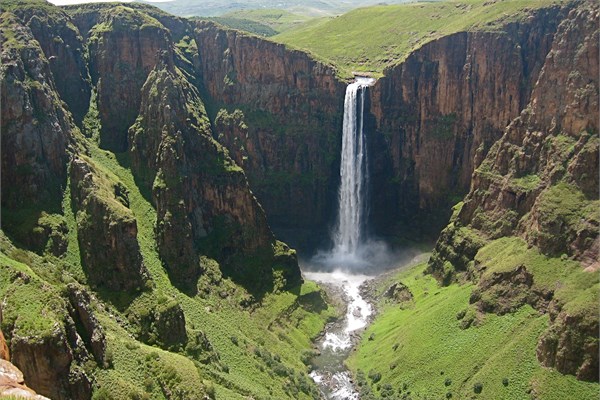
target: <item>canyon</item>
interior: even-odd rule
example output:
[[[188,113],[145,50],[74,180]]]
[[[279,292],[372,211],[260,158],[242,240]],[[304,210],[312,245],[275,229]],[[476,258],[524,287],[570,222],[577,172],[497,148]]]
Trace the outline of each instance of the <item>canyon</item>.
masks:
[[[0,322],[13,362],[35,392],[53,399],[101,399],[102,387],[114,387],[116,399],[146,395],[156,398],[237,398],[233,394],[263,398],[315,398],[319,393],[305,370],[312,342],[336,313],[325,292],[302,277],[295,248],[305,254],[334,245],[328,234],[335,225],[341,164],[344,93],[349,82],[340,69],[306,52],[205,21],[175,17],[145,4],[86,4],[61,8],[35,1],[8,0],[2,7],[0,30],[2,34],[2,214],[0,293],[3,298]],[[513,246],[519,254],[537,250],[552,263],[562,259],[570,276],[598,273],[598,5],[582,0],[523,11],[522,17],[489,29],[462,31],[426,42],[392,65],[362,92],[361,123],[365,132],[369,182],[368,235],[396,245],[437,241],[426,270],[442,287],[470,281],[474,286],[469,303],[473,314],[505,315],[527,304],[551,321],[538,340],[536,357],[540,364],[589,383],[598,381],[597,309],[592,307],[597,283],[563,289],[540,285],[546,275],[525,262],[505,268],[485,249]]]

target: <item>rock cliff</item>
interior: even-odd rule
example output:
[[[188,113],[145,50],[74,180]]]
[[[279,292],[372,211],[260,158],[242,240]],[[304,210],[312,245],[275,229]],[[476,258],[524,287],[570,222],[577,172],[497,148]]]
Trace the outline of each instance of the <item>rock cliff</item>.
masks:
[[[69,16],[62,10],[58,8],[43,8],[32,6],[34,7],[19,7],[12,10],[31,31],[34,38],[38,41],[49,64],[57,90],[76,122],[80,125],[88,109],[91,90],[89,79],[89,74],[84,45],[78,30],[73,24]]]
[[[192,24],[158,12],[147,13],[146,6],[94,5],[67,12],[41,2],[28,3],[15,0],[4,4],[0,21],[2,33],[2,213],[0,293],[9,311],[1,324],[11,351],[11,361],[20,369],[29,385],[42,395],[55,399],[90,399],[94,390],[95,370],[112,368],[114,342],[105,331],[126,328],[127,336],[180,353],[188,345],[187,312],[178,302],[160,303],[161,295],[145,264],[149,253],[156,274],[162,274],[161,262],[173,282],[188,294],[195,294],[198,277],[205,271],[200,257],[217,259],[224,277],[233,279],[259,300],[268,290],[290,288],[302,282],[295,252],[274,239],[263,210],[250,190],[243,171],[230,159],[227,151],[215,140],[195,76],[196,53],[175,46]],[[140,221],[130,198],[130,189],[152,204],[146,214],[156,215],[155,236],[147,230],[142,238],[138,232]],[[101,155],[109,154],[128,176],[116,176]],[[169,399],[181,392],[176,381],[163,383]],[[94,291],[98,294],[105,319],[97,318]],[[189,394],[197,399],[206,389],[199,383]],[[251,306],[254,299],[246,293],[244,306]],[[176,370],[181,368],[171,361],[165,364]],[[202,348],[211,346],[206,337]],[[121,315],[132,316],[127,323]],[[194,340],[202,333],[195,329]]]
[[[2,133],[2,192],[3,228],[22,244],[36,250],[43,250],[52,230],[41,228],[35,236],[31,234],[34,227],[44,225],[42,211],[55,212],[60,209],[61,190],[65,187],[67,175],[68,148],[73,139],[74,125],[70,116],[59,100],[49,62],[38,42],[34,39],[31,29],[24,25],[14,14],[5,11],[2,15],[2,51],[1,88],[2,120],[0,128]]]
[[[379,231],[390,230],[389,219],[415,225],[417,219],[421,225],[428,220],[437,229],[449,215],[446,210],[468,191],[472,173],[483,159],[494,142],[500,138],[505,128],[528,103],[533,86],[552,43],[554,32],[564,13],[560,6],[535,12],[521,21],[502,26],[500,30],[462,32],[441,38],[425,45],[412,53],[398,66],[389,68],[371,91],[371,111],[375,117],[374,136],[375,157],[373,161],[374,192],[386,194],[373,206],[374,218]]]
[[[210,97],[215,120],[215,133],[219,141],[225,145],[236,162],[245,170],[252,189],[263,206],[272,225],[277,229],[323,229],[331,219],[339,173],[339,155],[341,139],[341,122],[345,84],[336,78],[334,69],[311,59],[307,54],[287,49],[283,46],[238,32],[221,29],[210,23],[199,23],[194,31],[199,57],[199,68],[204,88]]]
[[[195,282],[202,271],[198,255],[205,254],[219,261],[228,273],[250,286],[260,285],[265,275],[270,273],[275,241],[266,220],[264,212],[250,191],[243,172],[229,157],[226,150],[212,138],[210,124],[197,89],[190,84],[176,67],[168,54],[164,54],[164,59],[150,75],[141,92],[142,104],[139,117],[130,130],[130,138],[133,170],[139,176],[152,184],[152,193],[158,216],[156,231],[159,250],[167,268],[176,282]],[[251,257],[261,260],[253,267],[244,266]]]
[[[81,261],[90,283],[95,288],[100,288],[116,291],[134,292],[143,288],[148,278],[148,273],[143,263],[137,239],[137,223],[129,207],[129,201],[125,186],[105,171],[101,171],[92,161],[82,157],[73,158],[70,167],[71,198],[76,210],[77,236],[81,253]]]
[[[107,8],[100,13],[96,22],[87,34],[90,57],[90,73],[97,92],[97,105],[101,123],[100,140],[101,147],[123,153],[128,148],[127,135],[128,128],[135,122],[141,102],[141,89],[148,76],[158,61],[160,52],[172,50],[169,31],[159,22],[147,14],[128,7],[118,6],[114,8]]]
[[[598,262],[599,190],[597,169],[599,145],[598,134],[598,5],[590,3],[582,3],[561,22],[532,93],[528,106],[511,123],[474,172],[471,188],[462,205],[458,206],[449,226],[442,233],[429,264],[429,271],[446,282],[455,278],[455,273],[464,271],[477,277],[487,268],[485,259],[478,259],[478,251],[489,242],[505,236],[518,236],[550,260],[554,257],[578,261],[591,275],[585,280],[593,284],[593,272],[600,268]],[[596,380],[598,376],[598,352],[596,336],[598,327],[597,298],[593,288],[582,293],[578,300],[566,296],[559,286],[535,292],[535,283],[545,279],[535,272],[534,264],[524,263],[517,275],[497,276],[494,284],[482,278],[472,302],[484,306],[480,300],[506,283],[512,288],[502,296],[516,300],[516,305],[526,303],[550,314],[551,326],[541,339],[538,348],[538,358],[544,365],[556,367],[560,372],[577,375],[580,380]],[[503,310],[492,303],[486,306],[496,313]],[[566,268],[564,275],[581,273]],[[546,274],[554,273],[549,260]]]

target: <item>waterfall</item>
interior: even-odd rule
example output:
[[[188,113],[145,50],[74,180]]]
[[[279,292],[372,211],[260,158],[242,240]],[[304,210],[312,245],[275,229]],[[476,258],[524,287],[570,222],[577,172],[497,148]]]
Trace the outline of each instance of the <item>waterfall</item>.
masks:
[[[332,237],[334,244],[333,253],[344,258],[356,258],[360,245],[366,241],[366,222],[368,202],[368,182],[367,145],[364,130],[364,107],[366,88],[374,83],[374,79],[357,77],[356,81],[348,85],[345,96],[344,107],[340,174],[340,184],[338,194],[339,207],[337,223]]]

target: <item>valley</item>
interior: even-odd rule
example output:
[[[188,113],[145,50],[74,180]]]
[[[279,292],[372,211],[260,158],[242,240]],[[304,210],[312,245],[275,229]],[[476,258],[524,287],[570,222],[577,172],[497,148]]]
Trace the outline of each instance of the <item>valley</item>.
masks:
[[[58,7],[41,0],[6,0],[0,5],[1,69],[1,104],[0,365],[8,371],[17,367],[23,374],[3,375],[0,396],[36,398],[31,390],[51,400],[190,399],[595,399],[600,394],[598,348],[600,209],[598,170],[599,7],[594,1],[447,1],[388,5],[332,1],[267,9],[257,2],[251,10],[227,2],[199,5],[180,0],[158,4],[185,19],[141,2],[80,4]]]

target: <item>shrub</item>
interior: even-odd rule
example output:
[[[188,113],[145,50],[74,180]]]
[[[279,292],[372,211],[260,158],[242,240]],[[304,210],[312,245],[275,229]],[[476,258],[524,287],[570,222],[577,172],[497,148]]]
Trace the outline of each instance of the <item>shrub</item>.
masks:
[[[505,377],[504,379],[503,377],[502,383],[504,386],[508,386],[509,382],[509,379]]]
[[[150,393],[153,391],[154,385],[154,381],[152,378],[148,377],[147,376],[144,380],[143,384],[146,391],[146,392]]]
[[[109,349],[107,350],[106,350],[104,358],[104,365],[103,365],[105,369],[112,368],[113,368],[114,356],[113,350]]]
[[[215,387],[213,383],[208,381],[204,381],[206,395],[211,399],[215,399],[216,393]]]
[[[373,384],[379,382],[381,379],[381,375],[380,373],[373,370],[371,370],[368,375],[369,379],[371,379],[371,380]]]
[[[452,384],[452,380],[450,378],[446,378],[444,382],[445,387],[446,386],[450,386]]]
[[[478,382],[474,384],[474,392],[477,394],[481,393],[483,388],[483,384],[479,382]]]
[[[446,398],[448,399],[452,398],[452,394],[451,392],[447,392],[446,394]]]
[[[104,388],[100,388],[96,391],[94,393],[92,397],[92,400],[113,400],[113,397],[112,397],[107,389],[103,387]]]

